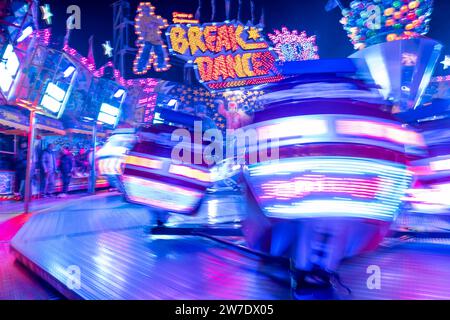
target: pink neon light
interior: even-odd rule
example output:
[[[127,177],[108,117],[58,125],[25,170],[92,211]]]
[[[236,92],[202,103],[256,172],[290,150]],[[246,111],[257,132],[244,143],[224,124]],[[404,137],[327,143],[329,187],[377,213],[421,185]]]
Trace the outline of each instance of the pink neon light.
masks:
[[[431,166],[425,165],[423,166],[412,166],[408,167],[408,171],[410,171],[414,173],[414,176],[426,176],[432,174],[433,174],[433,169],[432,171]]]
[[[154,89],[158,83],[158,80],[153,78],[139,79],[132,79],[126,80],[121,74],[119,70],[114,68],[114,65],[112,61],[109,61],[104,65],[97,70],[95,64],[90,62],[88,58],[83,56],[75,49],[70,47],[66,44],[63,48],[63,51],[76,59],[91,72],[93,76],[99,78],[104,76],[105,70],[108,66],[114,69],[114,77],[117,82],[121,85],[125,87],[133,87],[138,86],[142,87],[143,91],[147,93],[150,93],[154,91]],[[45,29],[41,30],[35,31],[33,35],[42,45],[47,46],[49,45],[52,34],[50,29]]]
[[[0,241],[10,241],[17,233],[26,222],[27,222],[31,215],[27,214],[21,214],[23,215],[14,216],[14,218],[9,219],[4,222],[0,223]]]
[[[336,129],[338,133],[348,135],[362,136],[389,140],[397,143],[418,146],[424,146],[424,141],[420,134],[412,131],[401,128],[400,125],[379,123],[374,121],[350,120],[338,120],[336,123]]]
[[[41,45],[48,46],[50,42],[51,34],[50,30],[48,29],[42,29],[44,30],[40,30],[34,31],[34,37],[36,37]]]
[[[327,123],[325,120],[319,119],[296,119],[294,120],[282,121],[279,123],[258,128],[257,127],[258,134],[258,138],[262,140],[293,137],[300,136],[304,136],[323,135],[328,132]]]
[[[143,87],[146,92],[153,92],[154,87],[158,84],[158,80],[152,78],[140,79],[133,79],[127,80],[121,75],[120,71],[114,68],[114,64],[110,61],[98,69],[97,69],[94,63],[89,63],[89,59],[88,59],[80,54],[74,49],[66,45],[62,50],[67,53],[79,61],[91,72],[92,72],[93,76],[99,78],[104,76],[106,68],[110,67],[114,69],[114,76],[116,81],[121,85],[127,87],[131,87],[138,86]]]
[[[326,193],[347,194],[353,197],[362,198],[373,199],[386,183],[383,179],[377,177],[368,179],[362,178],[347,178],[329,177],[322,175],[303,175],[305,176],[295,178],[288,181],[270,181],[262,185],[263,194],[259,199],[269,199],[288,200],[296,198],[301,198],[314,193]]]
[[[236,87],[253,86],[267,83],[276,82],[280,81],[284,79],[284,76],[280,75],[274,75],[276,76],[271,76],[259,78],[253,78],[249,79],[232,81],[226,82],[208,83],[207,86],[212,89],[217,90]]]
[[[438,76],[432,79],[432,82],[439,82],[450,81],[450,75],[445,75],[447,76]]]
[[[312,36],[308,37],[305,31],[300,32],[300,33],[296,30],[291,31],[285,27],[282,27],[281,31],[279,30],[274,30],[274,34],[268,34],[269,39],[275,44],[274,50],[278,53],[280,61],[295,61],[308,60],[319,59],[319,55],[317,54],[318,48],[316,44],[316,36]],[[288,45],[291,53],[290,56],[286,56],[286,52],[284,52],[283,47]],[[301,51],[298,51],[297,46],[301,46]]]
[[[156,96],[157,95],[153,94],[149,96],[138,100],[138,104],[140,105],[144,105],[151,104],[153,106],[156,102]]]
[[[176,186],[172,186],[168,184],[158,182],[129,176],[125,176],[124,179],[126,182],[135,184],[142,187],[154,188],[168,193],[174,193],[190,197],[200,197],[201,195],[200,193],[192,190],[181,187]]]
[[[128,190],[135,188],[140,190],[140,194],[136,194],[128,192],[128,196],[130,200],[156,207],[180,212],[185,211],[192,210],[202,195],[201,193],[181,187],[168,185],[168,184],[143,179],[129,176],[125,176],[124,181]],[[175,196],[169,197],[158,198],[157,194],[170,194]],[[176,196],[177,200],[174,200]]]

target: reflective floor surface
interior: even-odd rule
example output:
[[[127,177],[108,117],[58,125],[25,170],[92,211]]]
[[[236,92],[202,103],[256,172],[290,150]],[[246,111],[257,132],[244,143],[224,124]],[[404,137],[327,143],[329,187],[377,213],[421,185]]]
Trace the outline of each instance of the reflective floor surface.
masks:
[[[10,245],[16,250],[19,258],[69,298],[92,299],[291,299],[289,276],[286,266],[276,262],[264,260],[258,257],[205,238],[189,236],[167,236],[151,237],[143,231],[150,222],[150,215],[146,208],[126,203],[118,194],[103,194],[96,196],[69,200],[64,205],[30,216],[19,215],[0,223],[1,240],[0,247],[0,299],[55,299],[63,297],[15,260],[9,249]],[[339,271],[343,283],[353,291],[350,295],[342,286],[337,286],[337,299],[450,299],[450,247],[445,239],[436,239],[426,244],[404,236],[401,240],[388,240],[377,251],[345,261]],[[178,216],[171,219],[170,224],[203,224],[240,221],[245,211],[242,199],[239,195],[228,194],[216,196],[209,196],[203,205],[198,216],[188,219]],[[367,288],[367,268],[374,265],[381,269],[381,288],[372,290]],[[67,290],[74,278],[72,272],[74,266],[79,268],[81,289]]]

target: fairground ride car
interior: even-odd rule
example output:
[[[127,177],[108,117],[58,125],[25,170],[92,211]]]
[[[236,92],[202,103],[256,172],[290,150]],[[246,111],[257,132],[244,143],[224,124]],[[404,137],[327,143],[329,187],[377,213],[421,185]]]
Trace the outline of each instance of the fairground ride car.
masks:
[[[416,126],[423,136],[427,146],[427,154],[419,159],[411,162],[412,168],[415,174],[415,181],[413,187],[409,190],[405,199],[408,205],[407,208],[410,213],[429,214],[450,215],[450,132],[449,128],[450,120],[447,112],[447,116],[438,117],[434,116],[430,118],[421,120]]]
[[[138,141],[130,151],[125,161],[125,168],[122,176],[125,198],[130,202],[141,204],[151,208],[156,214],[158,224],[162,225],[167,219],[169,213],[190,215],[195,214],[212,182],[210,170],[213,164],[209,164],[204,161],[203,152],[208,142],[202,139],[198,142],[191,139],[195,134],[195,123],[203,123],[205,119],[188,114],[168,109],[159,109],[158,114],[158,122],[148,127],[141,127],[136,137]],[[176,146],[180,146],[180,136],[173,140],[176,130],[184,130],[186,141],[184,139],[186,150],[193,151],[186,155],[189,159],[185,161],[173,158],[173,151]],[[206,125],[202,130],[210,128]],[[203,137],[203,131],[199,133]]]
[[[290,259],[294,293],[296,297],[312,294],[329,294],[341,260],[377,247],[398,215],[402,199],[412,182],[412,174],[408,169],[408,160],[411,156],[423,154],[425,145],[422,136],[404,125],[390,112],[391,106],[382,99],[375,87],[355,78],[355,74],[350,73],[326,71],[294,76],[275,84],[267,85],[260,88],[267,93],[260,98],[265,110],[255,113],[253,124],[245,130],[257,130],[258,143],[247,147],[245,178],[248,186],[250,201],[247,220],[243,224],[243,231],[249,246],[256,250]],[[266,154],[262,148],[269,148],[278,153],[278,160],[262,161],[261,154]]]
[[[123,193],[123,189],[120,178],[123,172],[125,158],[129,150],[133,147],[136,142],[136,129],[132,128],[123,128],[119,129],[116,129],[96,154],[96,159],[98,170],[100,175],[107,177],[110,186],[117,189]]]

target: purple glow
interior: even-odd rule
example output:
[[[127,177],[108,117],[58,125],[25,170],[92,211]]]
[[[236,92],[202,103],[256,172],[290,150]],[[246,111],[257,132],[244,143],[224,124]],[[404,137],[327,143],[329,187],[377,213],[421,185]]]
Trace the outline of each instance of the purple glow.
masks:
[[[194,210],[196,206],[203,196],[203,193],[190,189],[178,186],[175,186],[160,182],[129,176],[124,176],[123,179],[125,188],[127,191],[127,196],[131,201],[152,206],[152,207],[179,212],[188,212]]]
[[[318,48],[316,44],[316,36],[307,36],[305,30],[300,33],[296,30],[291,31],[284,27],[280,30],[274,30],[274,34],[269,34],[268,37],[275,44],[274,51],[279,55],[279,60],[283,62],[288,61],[293,61],[312,60],[319,59],[319,55],[317,54]]]
[[[265,214],[270,217],[275,217],[289,219],[327,217],[356,217],[387,221],[393,220],[397,214],[401,200],[410,184],[412,175],[405,166],[387,161],[350,157],[333,157],[314,157],[290,158],[274,162],[260,163],[249,166],[248,179],[253,192]]]

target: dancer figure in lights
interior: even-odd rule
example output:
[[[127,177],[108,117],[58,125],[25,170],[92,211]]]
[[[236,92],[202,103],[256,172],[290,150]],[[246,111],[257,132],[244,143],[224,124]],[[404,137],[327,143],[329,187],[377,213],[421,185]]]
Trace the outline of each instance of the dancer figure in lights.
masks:
[[[138,13],[135,20],[135,27],[138,38],[137,43],[139,48],[137,57],[134,63],[134,72],[137,74],[144,74],[148,72],[153,64],[155,70],[159,72],[167,70],[170,66],[168,63],[169,60],[165,45],[161,37],[161,29],[168,27],[167,21],[159,16],[155,15],[155,8],[149,3],[141,3],[138,8]]]

